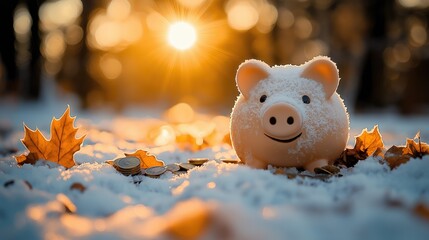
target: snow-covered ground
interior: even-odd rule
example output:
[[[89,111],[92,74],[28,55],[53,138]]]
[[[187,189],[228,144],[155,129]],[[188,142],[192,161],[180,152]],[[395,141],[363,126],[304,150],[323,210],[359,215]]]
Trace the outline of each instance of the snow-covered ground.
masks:
[[[429,239],[429,221],[415,212],[419,203],[429,207],[429,156],[419,159],[414,159],[392,171],[372,158],[359,162],[354,168],[341,170],[342,177],[333,177],[325,181],[308,178],[289,179],[285,176],[273,174],[270,170],[256,170],[243,165],[229,164],[212,161],[178,176],[169,172],[156,179],[142,176],[136,177],[126,177],[104,162],[149,146],[142,140],[147,134],[147,126],[164,124],[162,114],[164,110],[139,107],[130,108],[119,116],[107,110],[82,111],[77,108],[78,102],[72,97],[62,96],[56,90],[50,89],[51,94],[44,94],[45,98],[38,102],[26,102],[7,99],[0,99],[0,124],[10,131],[2,135],[0,149],[18,148],[18,153],[2,155],[0,161],[0,239],[85,239],[188,238],[194,236],[204,239]],[[76,125],[80,127],[79,135],[87,134],[81,150],[74,156],[79,165],[67,170],[61,167],[41,162],[37,164],[18,167],[13,156],[26,150],[18,139],[23,137],[22,121],[32,129],[39,128],[48,136],[51,118],[61,116],[68,103],[71,107],[71,116],[77,116]],[[413,138],[417,131],[421,131],[422,141],[429,142],[429,116],[403,117],[390,112],[386,114],[351,115],[351,136],[359,134],[363,128],[370,128],[378,124],[386,146],[405,144],[405,137]],[[229,145],[219,143],[199,151],[186,151],[167,141],[165,145],[148,149],[167,164],[185,162],[191,157],[203,157],[212,159],[235,158],[234,152]],[[80,183],[86,188],[83,192],[70,188],[73,183]],[[353,136],[348,145],[354,145]],[[66,213],[64,205],[71,213]]]

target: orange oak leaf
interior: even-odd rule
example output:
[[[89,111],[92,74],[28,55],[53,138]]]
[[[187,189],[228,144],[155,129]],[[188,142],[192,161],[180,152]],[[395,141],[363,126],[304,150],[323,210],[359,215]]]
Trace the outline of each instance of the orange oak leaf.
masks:
[[[368,132],[369,131],[365,128],[360,135],[356,137],[356,141],[355,148],[353,148],[359,152],[365,153],[368,156],[372,155],[377,149],[378,148],[384,148],[384,144],[381,136],[378,129],[378,125],[376,125],[372,130]]]
[[[70,108],[69,105],[60,119],[53,118],[51,122],[51,136],[50,141],[46,139],[41,132],[37,129],[33,131],[24,124],[24,129],[25,133],[24,137],[21,141],[30,152],[28,155],[22,155],[15,157],[19,165],[27,163],[34,164],[37,160],[42,159],[57,163],[67,168],[74,166],[75,162],[73,156],[75,152],[79,151],[85,136],[78,138],[75,137],[78,129],[74,127],[74,123],[75,117],[70,117]]]
[[[156,156],[155,156],[144,150],[137,150],[136,152],[131,154],[125,153],[125,156],[130,157],[136,157],[140,159],[140,167],[145,169],[150,167],[159,166],[163,166],[165,165],[163,161],[157,159]]]

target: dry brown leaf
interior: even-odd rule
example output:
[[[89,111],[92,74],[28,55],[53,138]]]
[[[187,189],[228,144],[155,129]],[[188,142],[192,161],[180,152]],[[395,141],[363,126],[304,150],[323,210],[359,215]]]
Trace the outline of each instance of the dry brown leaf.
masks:
[[[360,152],[354,149],[350,149],[348,148],[347,150],[346,148],[337,160],[335,160],[334,165],[337,166],[344,166],[348,168],[352,167],[357,164],[357,162],[361,160],[365,160],[368,156],[365,152]]]
[[[78,129],[74,127],[74,123],[75,117],[70,117],[70,109],[69,105],[60,119],[53,118],[51,122],[51,137],[49,142],[37,128],[34,132],[24,124],[24,129],[25,133],[24,137],[21,141],[30,152],[28,155],[22,155],[15,157],[19,165],[27,163],[34,164],[37,160],[42,159],[57,163],[67,168],[74,166],[75,162],[73,156],[75,152],[79,151],[85,136],[78,138],[75,137]]]
[[[429,206],[423,203],[418,203],[414,206],[413,211],[417,216],[418,216],[428,221],[429,221]]]
[[[394,145],[386,151],[385,155],[385,159],[391,169],[393,169],[404,163],[408,162],[411,157],[411,155],[407,154],[405,151],[405,147],[401,146],[398,147]]]
[[[367,157],[373,154],[377,149],[378,148],[384,148],[384,146],[381,135],[380,134],[378,129],[378,125],[376,125],[372,130],[368,132],[369,131],[365,128],[360,135],[356,137],[356,143],[354,149],[360,152],[366,153]]]
[[[150,167],[159,166],[164,166],[164,162],[160,160],[157,159],[156,156],[153,155],[144,150],[138,150],[134,153],[130,154],[125,153],[125,156],[130,157],[136,157],[140,159],[140,167],[145,169]]]
[[[36,162],[39,158],[35,157],[37,156],[31,152],[26,155],[27,154],[22,154],[18,156],[15,156],[16,162],[17,160],[18,165],[29,164],[35,164]]]
[[[386,153],[386,149],[384,148],[377,148],[374,152],[372,156],[380,159],[380,160],[384,159],[385,153]]]
[[[406,144],[405,153],[412,155],[412,157],[417,158],[421,158],[425,155],[429,154],[429,146],[427,143],[423,142],[420,141],[420,136],[418,139],[418,142],[416,142],[412,139],[408,139],[406,140]]]
[[[419,131],[413,139],[406,139],[406,146],[393,146],[387,151],[385,155],[385,159],[392,170],[398,166],[407,162],[412,158],[421,158],[425,155],[429,154],[429,146],[426,142],[421,142],[420,137],[420,133]],[[413,141],[417,138],[417,142]]]

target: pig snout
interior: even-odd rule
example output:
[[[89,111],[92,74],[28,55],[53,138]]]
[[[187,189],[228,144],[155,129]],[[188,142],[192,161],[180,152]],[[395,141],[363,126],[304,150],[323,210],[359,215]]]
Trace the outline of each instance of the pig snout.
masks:
[[[302,118],[300,113],[294,107],[289,104],[283,103],[277,103],[267,108],[263,113],[261,119],[262,123],[262,127],[266,136],[275,141],[282,142],[291,142],[295,140],[301,136],[302,132]]]

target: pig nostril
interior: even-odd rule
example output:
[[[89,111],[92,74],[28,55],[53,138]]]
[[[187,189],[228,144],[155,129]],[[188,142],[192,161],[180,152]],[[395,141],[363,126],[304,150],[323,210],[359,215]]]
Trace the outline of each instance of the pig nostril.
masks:
[[[275,125],[276,123],[276,118],[275,117],[271,117],[269,120],[269,121],[271,125]]]
[[[292,117],[288,117],[287,119],[287,123],[290,125],[292,125],[294,122],[294,118]]]

